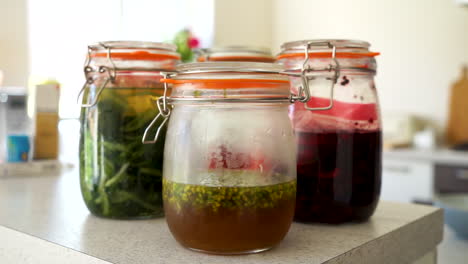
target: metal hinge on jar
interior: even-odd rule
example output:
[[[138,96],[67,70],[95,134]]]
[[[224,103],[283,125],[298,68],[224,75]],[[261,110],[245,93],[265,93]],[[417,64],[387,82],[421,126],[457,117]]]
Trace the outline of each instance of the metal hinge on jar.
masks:
[[[109,63],[112,67],[111,68],[104,66],[94,67],[94,68],[90,66],[91,59],[91,47],[88,47],[88,55],[85,64],[84,71],[86,79],[85,83],[78,94],[77,98],[77,102],[81,107],[88,108],[96,105],[99,98],[102,92],[109,82],[114,82],[116,77],[116,68],[114,63],[111,57],[111,48],[103,43],[98,44],[106,49],[106,56]],[[96,79],[93,73],[97,73],[95,72],[102,74],[107,72],[107,76],[103,82],[97,90],[97,92],[92,102],[82,103],[84,93],[87,87],[93,84]]]
[[[123,66],[119,65],[117,59],[115,62],[112,56],[112,50],[125,49],[134,49],[135,47],[130,44],[127,44],[116,46],[109,45],[104,42],[100,42],[96,45],[88,46],[88,54],[85,63],[84,70],[86,81],[79,93],[77,98],[77,102],[81,107],[88,108],[95,106],[98,101],[100,96],[109,83],[115,84],[119,72],[127,72],[131,71],[148,72],[159,73],[168,70],[154,67],[148,68],[133,66]],[[102,47],[105,51],[107,62],[102,65],[92,65],[91,62],[92,52]],[[90,103],[88,97],[85,102],[83,102],[86,90],[98,80],[102,78],[101,74],[106,74],[97,89],[93,100]]]
[[[142,139],[142,144],[155,144],[159,136],[161,130],[167,122],[171,113],[171,107],[173,106],[168,104],[168,99],[167,94],[168,88],[168,84],[164,81],[164,91],[163,95],[156,100],[156,104],[158,108],[159,112],[158,114],[152,121],[145,130]],[[148,134],[151,129],[155,124],[160,117],[164,119],[158,128],[152,140],[146,140]],[[165,80],[170,76],[176,74],[172,72],[162,72],[160,73]]]
[[[328,110],[333,107],[334,87],[337,81],[340,74],[340,66],[338,61],[336,57],[336,47],[333,43],[326,41],[322,42],[309,42],[305,45],[304,52],[305,59],[300,70],[300,75],[294,72],[298,70],[289,71],[285,71],[285,74],[296,77],[300,77],[302,85],[298,89],[298,94],[293,94],[291,91],[290,102],[293,103],[298,101],[304,104],[305,108],[308,110],[315,111]],[[306,73],[317,71],[324,71],[333,72],[333,77],[327,77],[327,79],[331,81],[330,94],[329,101],[329,105],[324,107],[311,107],[307,106],[307,102],[311,100],[310,90],[309,89],[309,81],[316,77],[309,78]],[[327,68],[323,69],[312,69],[309,64],[309,53],[312,46],[316,47],[319,46],[326,46],[331,49],[331,57],[332,61]]]

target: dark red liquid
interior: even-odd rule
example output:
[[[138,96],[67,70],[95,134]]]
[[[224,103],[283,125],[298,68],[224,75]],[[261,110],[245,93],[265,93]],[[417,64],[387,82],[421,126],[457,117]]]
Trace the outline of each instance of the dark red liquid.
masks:
[[[298,143],[297,190],[295,220],[302,222],[340,223],[350,221],[363,221],[368,219],[373,213],[377,205],[381,186],[381,131],[336,131],[334,132],[296,132]]]

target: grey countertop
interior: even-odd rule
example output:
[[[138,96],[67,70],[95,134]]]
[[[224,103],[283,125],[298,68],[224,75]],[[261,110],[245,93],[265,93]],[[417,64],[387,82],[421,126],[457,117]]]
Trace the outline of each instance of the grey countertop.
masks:
[[[463,166],[468,167],[468,151],[457,151],[441,148],[443,149],[425,150],[413,149],[408,149],[384,150],[383,155],[384,159],[391,159],[411,161],[425,161],[430,162],[436,164],[444,165],[448,165]]]
[[[285,240],[273,250],[258,254],[232,257],[207,255],[190,251],[179,246],[170,234],[164,219],[124,221],[102,219],[90,215],[83,202],[80,194],[77,170],[71,170],[60,175],[32,177],[16,177],[0,179],[0,259],[8,253],[20,256],[33,247],[37,255],[54,256],[55,260],[61,258],[68,261],[41,262],[34,258],[30,261],[10,263],[82,263],[85,256],[87,263],[257,263],[409,263],[432,251],[441,240],[443,232],[443,218],[441,209],[426,206],[386,202],[381,201],[375,214],[369,222],[358,224],[354,223],[335,226],[315,224],[293,224]]]

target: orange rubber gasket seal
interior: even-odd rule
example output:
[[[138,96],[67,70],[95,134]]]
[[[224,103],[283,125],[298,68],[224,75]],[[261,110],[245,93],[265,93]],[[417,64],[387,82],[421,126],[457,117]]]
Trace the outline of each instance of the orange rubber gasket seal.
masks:
[[[132,52],[111,52],[111,58],[114,59],[120,59],[141,60],[151,60],[155,61],[172,59],[175,60],[179,60],[180,56],[176,55],[164,54],[152,53],[145,51],[136,51]],[[107,52],[100,52],[98,53],[93,53],[89,56],[95,58],[93,57],[106,58],[107,56]]]
[[[197,79],[185,80],[165,79],[161,79],[161,82],[168,83],[176,85],[180,85],[184,84],[189,85],[194,87],[192,88],[207,89],[228,89],[251,88],[278,88],[278,85],[284,84],[288,84],[288,90],[290,81],[288,80],[281,80],[259,79]]]
[[[358,53],[348,52],[337,52],[336,54],[336,58],[355,58],[370,57],[374,57],[380,55],[380,53],[378,52]],[[312,52],[310,53],[309,54],[309,58],[331,58],[333,53],[329,52],[320,52],[316,53]],[[284,53],[286,54],[281,54],[277,56],[277,59],[290,58],[301,57],[305,57],[303,53]]]
[[[239,61],[258,62],[273,62],[276,60],[273,58],[264,57],[256,56],[221,56],[217,57],[210,57],[209,61]],[[205,57],[202,56],[197,59],[197,61],[201,62],[205,62],[206,61]]]

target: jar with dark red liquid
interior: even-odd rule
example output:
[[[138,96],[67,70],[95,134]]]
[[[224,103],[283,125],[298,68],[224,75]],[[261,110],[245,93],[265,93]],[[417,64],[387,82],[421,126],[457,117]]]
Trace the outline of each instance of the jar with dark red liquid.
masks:
[[[341,40],[311,40],[284,43],[277,58],[285,67],[291,76],[291,84],[294,104],[290,108],[289,114],[292,121],[297,141],[297,191],[295,221],[306,222],[340,223],[352,221],[364,221],[371,217],[378,203],[381,185],[381,155],[382,151],[381,134],[381,124],[377,94],[374,82],[376,71],[375,53],[369,51],[370,44],[363,41]]]

